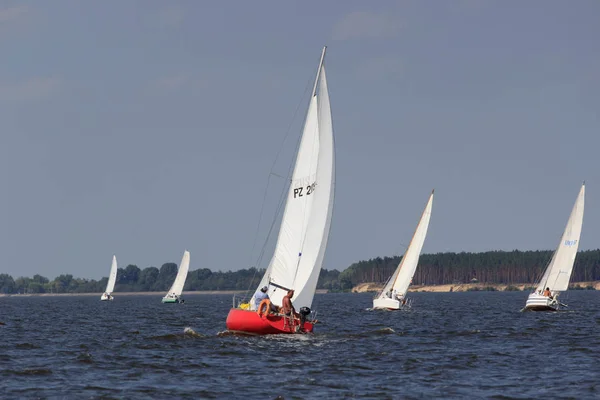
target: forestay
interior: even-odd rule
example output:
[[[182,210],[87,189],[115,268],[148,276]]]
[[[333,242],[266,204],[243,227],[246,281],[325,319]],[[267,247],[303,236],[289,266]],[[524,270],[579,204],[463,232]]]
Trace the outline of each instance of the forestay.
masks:
[[[387,283],[379,297],[385,297],[387,292],[391,291],[396,291],[397,295],[405,296],[417,267],[420,254],[426,237],[431,215],[434,192],[432,191],[410,243],[398,267],[390,279]]]
[[[552,292],[560,292],[568,289],[568,287],[578,248],[582,226],[584,210],[585,182],[581,188],[571,213],[560,242],[541,280],[535,291],[542,291],[549,287]]]
[[[294,289],[293,305],[298,309],[304,306],[311,307],[328,239],[333,209],[335,169],[333,129],[325,69],[323,63],[325,52],[324,48],[313,89],[300,143],[274,254],[259,286],[269,285],[269,297],[274,304],[281,305],[282,299],[288,289]]]

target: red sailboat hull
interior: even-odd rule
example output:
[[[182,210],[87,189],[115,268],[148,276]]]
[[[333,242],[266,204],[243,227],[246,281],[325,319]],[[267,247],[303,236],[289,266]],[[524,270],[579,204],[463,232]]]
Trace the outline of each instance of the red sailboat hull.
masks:
[[[313,333],[314,323],[306,321],[303,326],[303,331],[298,329],[301,321],[295,317],[291,324],[288,319],[280,315],[259,315],[256,311],[252,311],[240,309],[231,309],[228,315],[226,322],[227,329],[230,331],[242,332],[259,335],[272,334],[284,334],[307,333]]]

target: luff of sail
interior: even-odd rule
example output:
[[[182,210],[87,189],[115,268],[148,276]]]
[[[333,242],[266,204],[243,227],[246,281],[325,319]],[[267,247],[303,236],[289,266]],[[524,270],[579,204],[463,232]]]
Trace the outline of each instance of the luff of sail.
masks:
[[[558,246],[545,272],[535,291],[542,291],[549,287],[552,292],[558,292],[567,290],[572,272],[579,244],[583,221],[585,194],[585,182],[581,188]]]
[[[405,296],[407,292],[417,267],[421,251],[426,237],[431,215],[434,192],[433,190],[429,198],[410,243],[402,259],[392,277],[387,283],[379,297],[380,298],[384,297],[389,290],[395,291],[399,295]]]
[[[266,272],[259,286],[269,285],[269,297],[274,304],[279,305],[288,289],[294,289],[295,293],[293,301],[296,308],[311,307],[328,239],[331,222],[334,197],[335,162],[333,130],[327,83],[324,65],[325,47],[317,71],[314,88],[311,97],[285,207],[275,250]]]
[[[173,294],[176,296],[180,296],[182,293],[188,273],[189,269],[190,261],[190,253],[186,250],[183,255],[177,275],[174,282],[171,287],[167,293],[167,295]]]
[[[116,282],[117,270],[118,270],[116,257],[114,254],[113,257],[111,267],[107,284],[105,292],[109,295],[114,291],[114,289]]]

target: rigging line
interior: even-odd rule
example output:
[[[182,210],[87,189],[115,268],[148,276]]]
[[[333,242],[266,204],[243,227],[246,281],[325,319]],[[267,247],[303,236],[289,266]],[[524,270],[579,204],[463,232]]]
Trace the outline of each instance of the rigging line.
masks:
[[[271,175],[272,175],[279,178],[286,180],[289,178],[286,177],[275,173],[271,173]]]
[[[328,100],[329,108],[329,112],[331,128],[331,143],[333,154],[333,160],[331,181],[330,194],[330,204],[328,204],[329,210],[329,221],[331,221],[333,217],[333,213],[335,201],[336,177],[335,161],[336,159],[335,132],[333,125],[333,114],[331,108],[331,104],[329,101],[329,90],[327,85],[326,87],[326,95]],[[319,88],[320,90],[321,78],[321,73],[325,74],[325,66],[323,62],[321,65],[321,69],[319,72],[319,78],[318,80]],[[329,222],[327,232],[323,231],[323,237],[329,237],[331,229],[331,224]],[[318,100],[317,105],[318,111],[322,106],[322,102]],[[333,202],[331,202],[331,198],[333,198]],[[319,277],[321,273],[319,270]],[[317,112],[317,116],[320,114]],[[322,270],[322,264],[320,269]],[[315,88],[316,90],[316,83]],[[318,124],[318,117],[317,122]]]
[[[267,184],[263,195],[263,199],[259,215],[259,219],[256,230],[252,248],[249,259],[248,266],[252,263],[253,256],[258,238],[261,223],[264,212],[264,209],[270,181],[270,176],[273,175],[280,176],[272,172],[276,164],[283,149],[285,143],[292,130],[293,123],[303,102],[306,93],[310,86],[310,79],[306,85],[303,93],[297,105],[285,135],[280,145],[274,161],[273,162],[270,169],[270,173],[267,179]],[[246,292],[250,291],[259,265],[262,259],[266,245],[276,219],[278,212],[277,212],[274,218],[270,229],[256,264],[257,264],[252,278],[250,282],[250,286]],[[288,170],[288,177],[290,174],[291,164]],[[282,192],[282,196],[285,191],[285,184]],[[296,148],[299,146],[299,139]],[[280,207],[278,207],[279,212]]]
[[[319,146],[316,156],[316,162],[315,159],[315,155],[314,151],[311,153],[310,166],[314,162],[316,163],[314,183],[317,183],[316,187],[318,187],[317,177],[318,175],[318,170],[319,154],[321,150],[320,135],[320,131],[321,127],[319,123],[319,117],[322,113],[322,104],[316,90],[318,85],[320,91],[321,88],[321,73],[324,68],[324,66],[321,62],[315,82],[313,91],[313,95],[311,98],[311,103],[315,97],[316,105],[316,134],[313,134],[312,148],[314,150],[315,142],[318,142]],[[306,227],[300,240],[301,240],[299,254],[294,275],[294,282],[295,282],[299,268],[306,239],[306,234],[309,227]],[[307,207],[306,203],[303,212],[302,227],[305,224],[307,211]],[[312,205],[315,199],[311,199],[311,212],[312,210]],[[309,185],[310,183],[310,177],[309,179]]]
[[[309,105],[305,118],[305,122],[307,120],[313,99],[314,97],[316,104],[315,115],[316,121],[315,120],[316,128],[316,136],[313,131],[312,151],[310,161],[312,167],[315,155],[314,150],[315,142],[318,142],[320,138],[320,132],[319,119],[321,103],[320,99],[317,95],[317,87],[321,88],[321,73],[324,69],[324,60],[326,48],[324,46],[320,59],[316,77],[315,77],[313,89],[310,96]],[[306,227],[300,239],[299,248],[299,252],[294,275],[293,282],[295,282],[298,273],[302,255],[304,248],[308,226]],[[304,205],[302,217],[302,228],[305,225],[307,209],[308,198],[307,198]],[[319,144],[319,150],[317,151],[316,160],[315,174],[314,182],[316,183],[318,172],[318,165],[320,149],[320,141]],[[310,204],[312,210],[313,198]],[[310,174],[308,182],[310,186]]]
[[[291,180],[294,168],[295,163],[297,156],[293,159],[292,159],[288,167],[286,182],[284,185],[280,194],[280,198],[278,202],[278,206],[275,213],[268,233],[264,243],[257,263],[261,262],[265,252],[267,243],[274,228],[277,218],[283,207],[286,203],[286,195],[289,189],[288,189],[291,184]],[[302,137],[302,133],[298,138],[296,143],[295,150],[295,154],[297,154],[300,144]],[[307,83],[303,97],[310,85],[310,79]],[[308,108],[307,111],[304,119],[306,119],[306,115],[308,114]]]

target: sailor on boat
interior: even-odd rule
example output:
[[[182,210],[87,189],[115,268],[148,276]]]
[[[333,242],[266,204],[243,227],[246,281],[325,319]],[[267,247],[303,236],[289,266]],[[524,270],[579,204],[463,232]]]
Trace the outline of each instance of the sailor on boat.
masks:
[[[260,303],[264,300],[269,298],[267,291],[268,291],[268,286],[265,286],[256,292],[254,296],[255,300],[255,309],[258,310]]]
[[[282,302],[282,311],[285,316],[289,318],[291,318],[293,313],[294,316],[299,316],[294,307],[291,300],[294,294],[294,290],[292,289],[287,292],[286,296],[283,297]]]
[[[310,309],[307,307],[303,307],[301,310],[301,314],[297,313],[293,305],[291,300],[294,294],[294,290],[292,289],[287,292],[286,296],[283,297],[281,310],[284,315],[289,321],[289,326],[295,326],[297,331],[304,332],[303,326],[308,314],[310,314]],[[295,318],[299,318],[300,322],[297,326],[295,323]]]
[[[547,297],[552,298],[552,295],[549,287],[548,286],[544,292],[543,291],[543,296]]]

